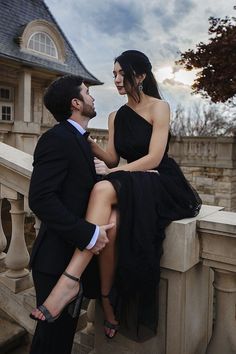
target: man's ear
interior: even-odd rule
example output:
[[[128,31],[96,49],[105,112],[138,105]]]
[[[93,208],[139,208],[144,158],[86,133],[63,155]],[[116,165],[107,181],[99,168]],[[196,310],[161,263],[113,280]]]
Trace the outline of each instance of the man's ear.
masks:
[[[73,98],[71,101],[71,106],[72,110],[80,110],[81,106],[81,101],[77,98]]]

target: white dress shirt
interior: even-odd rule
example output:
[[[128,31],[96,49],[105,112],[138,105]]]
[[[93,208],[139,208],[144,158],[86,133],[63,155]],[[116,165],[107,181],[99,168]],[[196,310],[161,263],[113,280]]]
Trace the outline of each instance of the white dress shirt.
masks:
[[[96,228],[94,233],[89,243],[86,248],[87,249],[89,250],[90,249],[94,246],[97,240],[99,234],[99,230],[100,231],[98,226],[96,224]],[[75,127],[81,134],[81,136],[82,134],[83,136],[86,131],[81,125],[73,120],[69,119],[66,120]]]

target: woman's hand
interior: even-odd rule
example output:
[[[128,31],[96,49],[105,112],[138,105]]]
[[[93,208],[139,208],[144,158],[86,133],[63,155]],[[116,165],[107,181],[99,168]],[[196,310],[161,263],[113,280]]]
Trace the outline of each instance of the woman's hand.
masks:
[[[96,173],[99,175],[106,175],[110,173],[111,172],[110,170],[104,162],[95,157],[94,160]]]

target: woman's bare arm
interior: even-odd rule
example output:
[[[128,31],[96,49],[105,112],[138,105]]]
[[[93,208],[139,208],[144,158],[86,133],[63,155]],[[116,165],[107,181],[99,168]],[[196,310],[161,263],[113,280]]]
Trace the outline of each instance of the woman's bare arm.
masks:
[[[106,168],[103,163],[96,162],[95,164],[97,172],[101,174],[106,174],[112,172],[123,170],[124,171],[144,171],[156,168],[160,163],[163,157],[166,147],[168,139],[170,118],[170,111],[168,103],[161,101],[154,104],[151,113],[153,118],[152,119],[153,130],[150,142],[148,154],[141,158],[137,160],[127,164],[113,168]]]
[[[95,156],[99,159],[103,161],[110,168],[117,166],[119,162],[119,157],[115,149],[114,144],[114,123],[116,112],[112,112],[109,116],[108,121],[108,133],[109,133],[107,146],[106,150],[104,150],[96,143],[91,139],[88,140],[91,144],[92,151],[94,155]]]

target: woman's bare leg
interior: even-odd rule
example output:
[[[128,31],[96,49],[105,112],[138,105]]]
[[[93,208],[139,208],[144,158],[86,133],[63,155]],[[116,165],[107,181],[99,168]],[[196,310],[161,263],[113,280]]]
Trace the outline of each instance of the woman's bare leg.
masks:
[[[62,274],[57,283],[46,300],[43,305],[46,307],[53,317],[57,316],[62,310],[66,304],[78,294],[80,287],[80,283],[73,280]],[[82,252],[78,250],[74,254],[66,270],[66,272],[79,278],[90,261],[93,255],[90,251],[86,250]],[[32,311],[32,315],[40,320],[45,320],[45,316],[43,314],[40,310],[36,308]],[[73,272],[76,266],[76,272]]]
[[[118,325],[118,322],[115,317],[113,308],[108,297],[106,296],[110,293],[113,283],[116,264],[116,250],[115,246],[117,231],[117,211],[114,209],[111,214],[109,221],[109,223],[114,223],[116,226],[109,230],[108,233],[109,242],[101,253],[99,257],[99,266],[100,270],[101,286],[102,302],[104,313],[105,319],[112,324]],[[111,338],[115,335],[115,330],[104,326],[105,333]]]
[[[116,193],[111,183],[107,181],[101,181],[96,184],[93,189],[90,196],[88,207],[86,215],[86,220],[97,225],[103,225],[107,224],[112,210],[112,205],[116,203]],[[68,278],[63,274],[44,303],[44,305],[50,312],[53,317],[58,315],[67,303],[78,293],[80,284]],[[80,277],[86,267],[90,261],[93,255],[91,251],[85,250],[81,251],[76,249],[69,264],[66,269],[66,272],[75,277]],[[38,319],[44,320],[45,318],[41,311],[36,309],[31,313]]]

